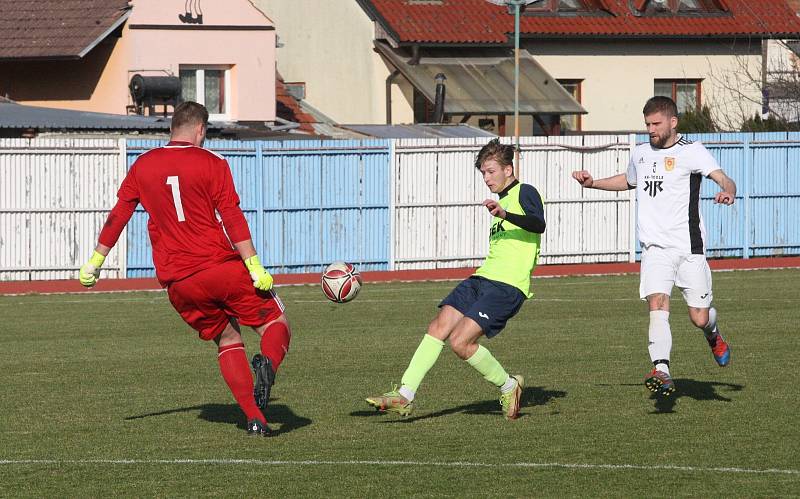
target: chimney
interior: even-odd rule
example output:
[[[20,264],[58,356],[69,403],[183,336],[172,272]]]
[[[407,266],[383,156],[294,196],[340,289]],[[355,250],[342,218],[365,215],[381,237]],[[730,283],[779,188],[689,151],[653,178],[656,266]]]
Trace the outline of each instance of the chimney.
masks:
[[[442,73],[438,73],[435,77],[436,84],[433,123],[442,123],[444,116],[444,104],[446,91],[444,82],[446,81],[446,76]]]

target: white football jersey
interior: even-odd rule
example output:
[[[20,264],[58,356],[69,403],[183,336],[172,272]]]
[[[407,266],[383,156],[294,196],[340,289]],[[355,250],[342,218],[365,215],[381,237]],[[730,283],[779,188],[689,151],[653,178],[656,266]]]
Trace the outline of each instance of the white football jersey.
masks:
[[[700,211],[700,188],[703,177],[720,168],[716,160],[700,142],[693,142],[679,136],[679,140],[672,147],[661,149],[653,148],[648,142],[635,147],[627,169],[627,183],[637,189],[637,225],[640,242],[645,248],[652,245],[664,248],[674,248],[690,254],[705,254],[705,229]]]

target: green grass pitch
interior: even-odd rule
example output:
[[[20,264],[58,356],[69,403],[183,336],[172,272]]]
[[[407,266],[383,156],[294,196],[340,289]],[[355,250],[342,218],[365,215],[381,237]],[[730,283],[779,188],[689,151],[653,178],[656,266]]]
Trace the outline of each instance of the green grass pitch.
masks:
[[[637,275],[534,279],[535,295],[497,338],[484,343],[509,371],[526,376],[522,418],[508,423],[500,414],[496,390],[446,348],[419,391],[414,414],[405,419],[374,413],[362,399],[385,391],[399,379],[441,300],[455,282],[366,284],[355,301],[341,306],[326,301],[317,286],[280,287],[293,328],[292,348],[279,374],[267,416],[279,434],[269,439],[246,437],[243,417],[219,374],[214,344],[201,342],[173,311],[164,292],[0,297],[0,370],[3,382],[0,391],[0,495],[35,497],[181,496],[186,497],[551,497],[738,496],[783,497],[800,495],[800,431],[798,427],[798,354],[800,350],[800,270],[715,272],[714,287],[721,328],[732,347],[732,363],[725,369],[717,367],[700,332],[691,326],[680,293],[673,293],[671,321],[673,336],[672,369],[678,393],[666,403],[652,398],[642,382],[649,369],[646,306],[637,299]],[[256,334],[244,331],[249,356],[257,352]]]

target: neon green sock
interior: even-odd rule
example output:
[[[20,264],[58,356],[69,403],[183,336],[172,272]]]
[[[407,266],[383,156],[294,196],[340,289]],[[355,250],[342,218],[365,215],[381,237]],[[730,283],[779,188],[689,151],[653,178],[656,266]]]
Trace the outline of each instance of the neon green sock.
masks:
[[[412,358],[408,367],[402,377],[401,384],[416,392],[423,379],[427,373],[433,366],[437,360],[444,346],[444,342],[431,336],[426,334],[419,345]]]
[[[502,366],[485,347],[479,345],[477,351],[469,358],[466,361],[482,375],[485,379],[498,387],[503,386],[509,376]]]

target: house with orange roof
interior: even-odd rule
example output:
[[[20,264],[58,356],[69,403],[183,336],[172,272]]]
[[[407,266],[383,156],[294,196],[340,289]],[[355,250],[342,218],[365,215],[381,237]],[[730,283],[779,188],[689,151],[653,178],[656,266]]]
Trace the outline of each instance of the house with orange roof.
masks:
[[[276,84],[275,79],[276,35],[274,23],[248,0],[214,1],[210,0],[59,0],[0,0],[0,93],[20,104],[114,114],[167,114],[179,100],[194,100],[205,104],[215,121],[272,122],[276,120]]]
[[[652,95],[668,95],[677,101],[681,110],[698,110],[707,105],[720,121],[735,122],[762,111],[762,89],[749,89],[745,96],[725,86],[731,75],[745,71],[759,73],[765,61],[764,46],[771,40],[800,37],[800,21],[786,0],[541,0],[527,6],[520,20],[522,135],[570,131],[629,131],[642,129],[642,105]],[[298,3],[292,0],[253,0],[276,24],[279,39],[278,70],[289,80],[305,83],[305,102],[341,123],[420,123],[432,121],[435,109],[435,76],[444,75],[444,121],[468,123],[511,136],[513,74],[514,18],[507,7],[484,0],[358,0],[335,2]],[[573,99],[569,101],[552,88],[560,88]]]

